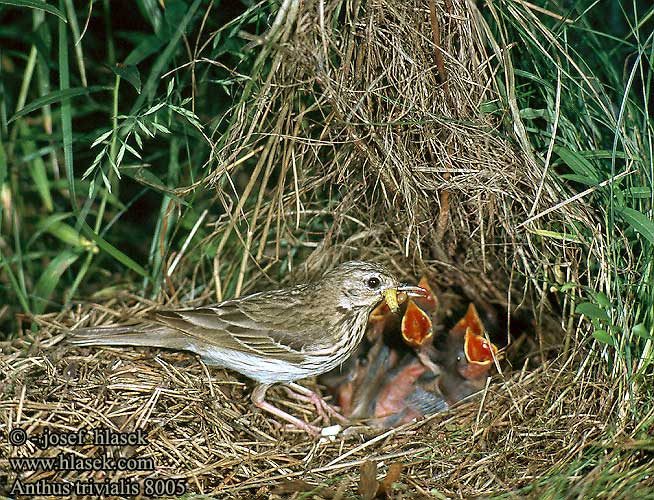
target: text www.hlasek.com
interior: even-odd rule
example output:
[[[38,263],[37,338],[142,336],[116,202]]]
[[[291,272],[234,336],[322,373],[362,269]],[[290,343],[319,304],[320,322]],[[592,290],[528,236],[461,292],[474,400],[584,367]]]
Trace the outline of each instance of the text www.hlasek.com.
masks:
[[[15,472],[30,471],[105,471],[109,470],[114,471],[150,471],[155,469],[154,459],[147,457],[138,457],[128,458],[124,457],[114,458],[106,456],[98,457],[82,457],[72,453],[64,453],[62,452],[53,457],[9,457],[10,466]]]

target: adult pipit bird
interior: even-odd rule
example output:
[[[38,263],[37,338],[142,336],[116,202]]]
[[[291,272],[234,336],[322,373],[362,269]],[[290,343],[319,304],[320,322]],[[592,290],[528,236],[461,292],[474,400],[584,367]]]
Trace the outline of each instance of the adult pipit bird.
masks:
[[[320,429],[297,418],[265,401],[266,390],[274,383],[285,383],[311,400],[320,412],[316,394],[295,384],[296,380],[324,373],[344,362],[362,340],[371,311],[384,298],[393,311],[398,309],[397,292],[404,292],[413,296],[421,296],[425,291],[418,287],[401,284],[387,268],[379,264],[354,261],[342,264],[315,282],[267,292],[261,292],[202,308],[154,311],[148,321],[134,325],[75,329],[70,333],[72,343],[82,346],[105,345],[126,345],[156,347],[190,351],[200,355],[205,363],[234,370],[257,382],[251,397],[254,405],[314,435],[319,433]]]

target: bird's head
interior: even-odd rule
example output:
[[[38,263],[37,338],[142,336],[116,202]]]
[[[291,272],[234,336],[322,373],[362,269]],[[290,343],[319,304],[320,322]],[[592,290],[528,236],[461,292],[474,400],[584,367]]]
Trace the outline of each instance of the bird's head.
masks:
[[[411,296],[424,296],[426,292],[422,288],[401,283],[388,268],[380,264],[360,261],[351,261],[340,265],[323,276],[321,283],[331,294],[336,294],[339,307],[349,310],[360,309],[372,310],[384,298],[393,312],[397,312],[397,292],[404,292]]]
[[[454,353],[452,360],[456,359],[456,369],[462,377],[468,380],[480,380],[486,378],[495,363],[495,359],[501,357],[497,347],[486,339],[484,335],[484,328],[473,302],[471,303],[464,317],[450,330],[448,342]]]

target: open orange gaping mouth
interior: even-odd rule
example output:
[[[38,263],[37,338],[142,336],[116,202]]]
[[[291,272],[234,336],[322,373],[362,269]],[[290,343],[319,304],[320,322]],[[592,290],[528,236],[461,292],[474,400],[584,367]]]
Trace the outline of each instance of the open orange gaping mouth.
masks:
[[[498,348],[482,336],[474,333],[471,328],[468,328],[465,334],[464,349],[467,364],[462,368],[461,375],[468,380],[478,380],[487,377],[494,363],[494,359],[499,358]]]
[[[402,337],[407,344],[413,347],[419,346],[432,336],[432,322],[428,315],[419,307],[416,304],[413,299],[409,299],[406,311],[402,319],[401,326]]]
[[[499,349],[484,337],[484,329],[474,304],[471,303],[464,317],[450,330],[450,334],[464,336],[464,352],[467,363],[461,372],[464,377],[471,380],[479,379],[487,376],[496,359],[500,357]]]
[[[482,335],[483,331],[483,327],[475,306],[472,302],[468,308],[466,313],[462,319],[461,318],[449,332],[463,336],[467,334],[469,328],[474,335]]]
[[[464,351],[467,359],[469,363],[473,363],[487,365],[493,362],[493,361],[497,356],[498,350],[496,346],[487,340],[481,335],[475,334],[469,326],[465,334]]]

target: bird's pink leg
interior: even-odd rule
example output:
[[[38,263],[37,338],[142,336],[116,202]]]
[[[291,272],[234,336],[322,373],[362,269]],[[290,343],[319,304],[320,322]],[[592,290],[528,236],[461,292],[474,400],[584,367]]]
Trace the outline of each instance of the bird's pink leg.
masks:
[[[251,396],[251,399],[254,405],[262,410],[290,423],[296,427],[303,430],[313,436],[319,436],[321,432],[321,428],[309,424],[293,416],[269,403],[265,401],[265,394],[269,386],[265,384],[261,384],[256,386]]]
[[[348,419],[338,412],[321,397],[316,393],[296,383],[288,383],[287,386],[289,395],[299,400],[312,403],[316,408],[317,413],[326,421],[329,422],[329,415],[335,418],[342,423],[348,423]]]

